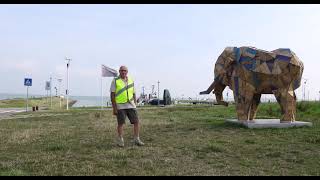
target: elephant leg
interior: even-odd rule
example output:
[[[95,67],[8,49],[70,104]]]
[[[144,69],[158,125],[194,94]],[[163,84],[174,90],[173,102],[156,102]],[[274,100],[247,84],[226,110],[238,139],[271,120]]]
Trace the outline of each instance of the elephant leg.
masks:
[[[277,100],[280,105],[282,114],[281,120],[279,121],[283,123],[296,121],[295,120],[296,110],[296,96],[294,92],[295,91],[288,91],[288,89],[283,89],[279,90],[275,93],[276,97]]]
[[[286,92],[286,97],[287,101],[286,100],[286,104],[287,102],[285,111],[284,121],[289,121],[293,122],[295,121],[296,111],[296,96],[294,92],[295,91],[291,91]]]
[[[237,117],[239,121],[248,121],[250,114],[251,107],[252,105],[252,101],[255,89],[253,86],[246,82],[240,79],[241,78],[234,77],[233,80],[233,84],[234,84],[233,88],[235,103],[236,103]]]
[[[240,95],[237,100],[239,101],[237,102],[236,103],[236,107],[238,119],[240,121],[248,121],[252,104],[253,94],[252,92],[252,95],[249,95],[247,92],[245,96]]]
[[[277,91],[275,91],[274,94],[277,101],[280,106],[281,113],[283,116],[284,112],[285,114],[283,104],[281,101],[281,94]]]
[[[249,120],[253,120],[255,119],[258,107],[259,103],[260,105],[261,94],[254,94],[252,101],[252,103],[251,107]]]

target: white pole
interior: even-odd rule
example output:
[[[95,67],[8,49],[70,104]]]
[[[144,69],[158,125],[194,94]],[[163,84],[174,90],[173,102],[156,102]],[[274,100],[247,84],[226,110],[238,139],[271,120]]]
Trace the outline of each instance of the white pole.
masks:
[[[28,90],[29,86],[27,86],[27,99],[26,108],[26,112],[28,112]]]
[[[50,75],[50,106],[52,110],[52,78]]]
[[[160,83],[158,79],[158,105],[160,105],[160,100],[159,87],[159,83]]]
[[[62,79],[60,79],[62,78],[58,79],[59,83],[59,98],[60,108],[61,110],[61,105],[62,107],[61,102],[61,83]]]
[[[61,79],[59,79],[59,100],[60,110],[61,108]]]
[[[101,76],[101,110],[103,110],[103,87],[102,89],[103,81]]]
[[[67,88],[66,92],[67,98],[67,110],[69,110],[68,98],[69,94],[68,96],[69,92],[68,93],[69,85],[69,71],[68,73],[69,62],[67,65]]]
[[[304,80],[303,93],[303,101],[306,101],[306,87],[307,79],[303,78],[302,79]]]
[[[69,73],[68,69],[70,64],[71,59],[66,58],[67,62],[68,60],[67,67],[67,88],[66,92],[67,98],[67,110],[69,110]]]
[[[303,101],[305,101],[305,84],[304,82],[303,93]]]

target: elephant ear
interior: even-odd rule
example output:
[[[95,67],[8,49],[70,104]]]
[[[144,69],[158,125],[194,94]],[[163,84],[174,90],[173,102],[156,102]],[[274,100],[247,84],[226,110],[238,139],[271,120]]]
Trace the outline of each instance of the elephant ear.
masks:
[[[215,65],[215,77],[219,75],[227,73],[227,70],[231,68],[230,67],[234,62],[235,64],[237,56],[236,58],[237,53],[240,53],[240,49],[235,47],[226,47],[219,57],[218,58]]]
[[[222,83],[226,85],[228,85],[228,77],[230,77],[232,72],[233,67],[232,64],[236,63],[236,53],[241,51],[240,50],[239,48],[231,47],[226,47],[219,57],[218,58],[215,64],[214,72],[215,76],[215,81],[221,82]]]
[[[225,60],[225,68],[229,68],[231,64],[235,63],[240,57],[240,49],[236,47],[226,47],[223,53],[223,57]]]

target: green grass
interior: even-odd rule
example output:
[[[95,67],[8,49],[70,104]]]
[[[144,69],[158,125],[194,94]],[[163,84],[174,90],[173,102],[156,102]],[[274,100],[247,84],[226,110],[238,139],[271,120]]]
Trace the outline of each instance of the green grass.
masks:
[[[26,99],[18,98],[16,99],[0,100],[0,108],[25,108],[26,106]],[[50,98],[30,98],[28,101],[28,106],[30,107],[37,106],[41,108],[48,108],[51,106],[50,102]],[[59,97],[52,97],[52,109],[60,109],[60,101]],[[62,109],[66,107],[66,99],[62,99],[61,102]],[[70,100],[69,105],[74,102],[73,101],[73,100]]]
[[[130,175],[320,175],[320,128],[319,103],[309,103],[307,108],[298,108],[297,120],[305,120],[313,123],[313,127],[307,128],[273,129],[247,129],[243,127],[224,123],[224,118],[235,118],[235,107],[209,106],[202,105],[156,108],[142,108],[138,109],[141,122],[141,139],[146,143],[144,147],[134,146],[130,141],[132,137],[132,126],[127,122],[125,128],[125,148],[120,148],[115,145],[116,129],[116,120],[111,111],[103,111],[80,109],[67,111],[42,112],[17,114],[14,119],[0,119],[0,175]],[[269,117],[270,112],[278,118],[278,104],[262,104],[258,112],[258,117]]]
[[[25,107],[26,105],[26,101],[23,99],[12,99],[8,100],[0,100],[0,108],[18,108]]]

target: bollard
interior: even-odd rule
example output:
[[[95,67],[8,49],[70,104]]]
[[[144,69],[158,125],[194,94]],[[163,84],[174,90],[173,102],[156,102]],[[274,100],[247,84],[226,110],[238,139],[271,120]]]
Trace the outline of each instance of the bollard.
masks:
[[[35,111],[35,107],[33,105],[32,110],[33,111]]]
[[[40,110],[39,109],[38,105],[37,107],[36,105],[36,111]]]

